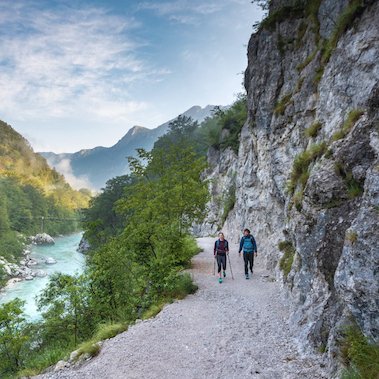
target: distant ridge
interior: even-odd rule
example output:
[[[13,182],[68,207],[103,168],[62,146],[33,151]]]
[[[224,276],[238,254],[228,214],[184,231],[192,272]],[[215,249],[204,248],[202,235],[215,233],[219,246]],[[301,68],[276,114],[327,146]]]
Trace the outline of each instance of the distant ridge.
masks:
[[[58,154],[51,152],[41,152],[40,154],[45,157],[49,165],[60,173],[64,175],[67,180],[73,187],[78,188],[87,187],[93,189],[98,190],[104,187],[107,180],[113,177],[128,173],[128,166],[127,157],[135,155],[135,150],[138,148],[151,149],[158,138],[166,133],[169,123],[173,120],[170,120],[152,130],[142,126],[134,126],[114,145],[108,148],[100,146],[90,149],[84,149],[74,153],[64,153]],[[200,122],[202,122],[206,117],[211,116],[214,105],[209,105],[203,108],[199,106],[194,106],[181,114]]]

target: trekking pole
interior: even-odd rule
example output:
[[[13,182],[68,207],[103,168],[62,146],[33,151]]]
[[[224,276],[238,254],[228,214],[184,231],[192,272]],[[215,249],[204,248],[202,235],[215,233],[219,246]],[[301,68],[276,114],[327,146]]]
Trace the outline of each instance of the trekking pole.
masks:
[[[234,281],[234,278],[232,270],[231,261],[228,253],[227,255],[229,262],[230,269],[232,278]]]
[[[213,261],[214,261],[213,270],[213,277],[215,274],[215,269],[216,261],[215,263],[216,259],[214,256]]]

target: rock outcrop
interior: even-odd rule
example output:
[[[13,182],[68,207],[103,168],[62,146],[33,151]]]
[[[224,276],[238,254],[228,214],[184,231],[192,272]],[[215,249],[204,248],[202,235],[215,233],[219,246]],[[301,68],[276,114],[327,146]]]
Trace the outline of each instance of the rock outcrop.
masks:
[[[32,243],[39,245],[51,245],[55,244],[55,242],[53,238],[49,235],[46,233],[43,233],[39,234],[35,235],[37,236],[32,237]]]
[[[211,151],[209,157],[211,168],[207,176],[219,184],[213,194],[210,208],[214,210],[211,217],[201,229],[214,231],[223,211],[219,195],[235,185],[235,205],[223,225],[230,239],[238,240],[242,227],[250,227],[256,236],[259,249],[268,268],[276,271],[293,306],[292,324],[299,332],[299,344],[305,351],[318,349],[326,352],[332,376],[337,372],[338,337],[343,325],[354,320],[365,335],[374,340],[379,340],[379,228],[379,66],[379,3],[375,1],[322,0],[317,9],[289,1],[272,2],[269,16],[250,40],[248,47],[248,65],[245,75],[245,85],[248,96],[249,117],[241,132],[238,157],[232,157],[229,150],[216,153]],[[291,248],[285,257],[278,247],[280,241],[285,241]],[[289,266],[288,273],[279,269],[280,259],[286,259]]]

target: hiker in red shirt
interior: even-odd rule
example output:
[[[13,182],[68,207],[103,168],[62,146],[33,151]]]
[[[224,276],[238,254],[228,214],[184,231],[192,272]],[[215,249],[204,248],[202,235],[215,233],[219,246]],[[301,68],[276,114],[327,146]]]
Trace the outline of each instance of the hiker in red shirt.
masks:
[[[229,248],[228,241],[224,239],[224,235],[221,231],[219,234],[219,238],[216,242],[215,240],[214,251],[214,256],[216,260],[217,258],[218,269],[219,279],[219,283],[222,283],[221,267],[222,265],[223,271],[223,276],[225,279],[226,275],[226,255],[229,254]]]

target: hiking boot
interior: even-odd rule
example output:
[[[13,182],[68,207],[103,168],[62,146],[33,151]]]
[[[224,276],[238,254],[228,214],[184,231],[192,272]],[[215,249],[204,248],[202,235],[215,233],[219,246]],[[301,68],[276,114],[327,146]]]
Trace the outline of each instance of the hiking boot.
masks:
[[[222,282],[222,278],[220,276],[219,281],[220,285]]]
[[[248,279],[249,279],[249,275],[247,274],[245,274],[245,278]]]
[[[226,276],[226,272],[224,270],[223,273],[224,279]]]
[[[249,270],[251,271],[251,275],[253,275],[253,269]]]

